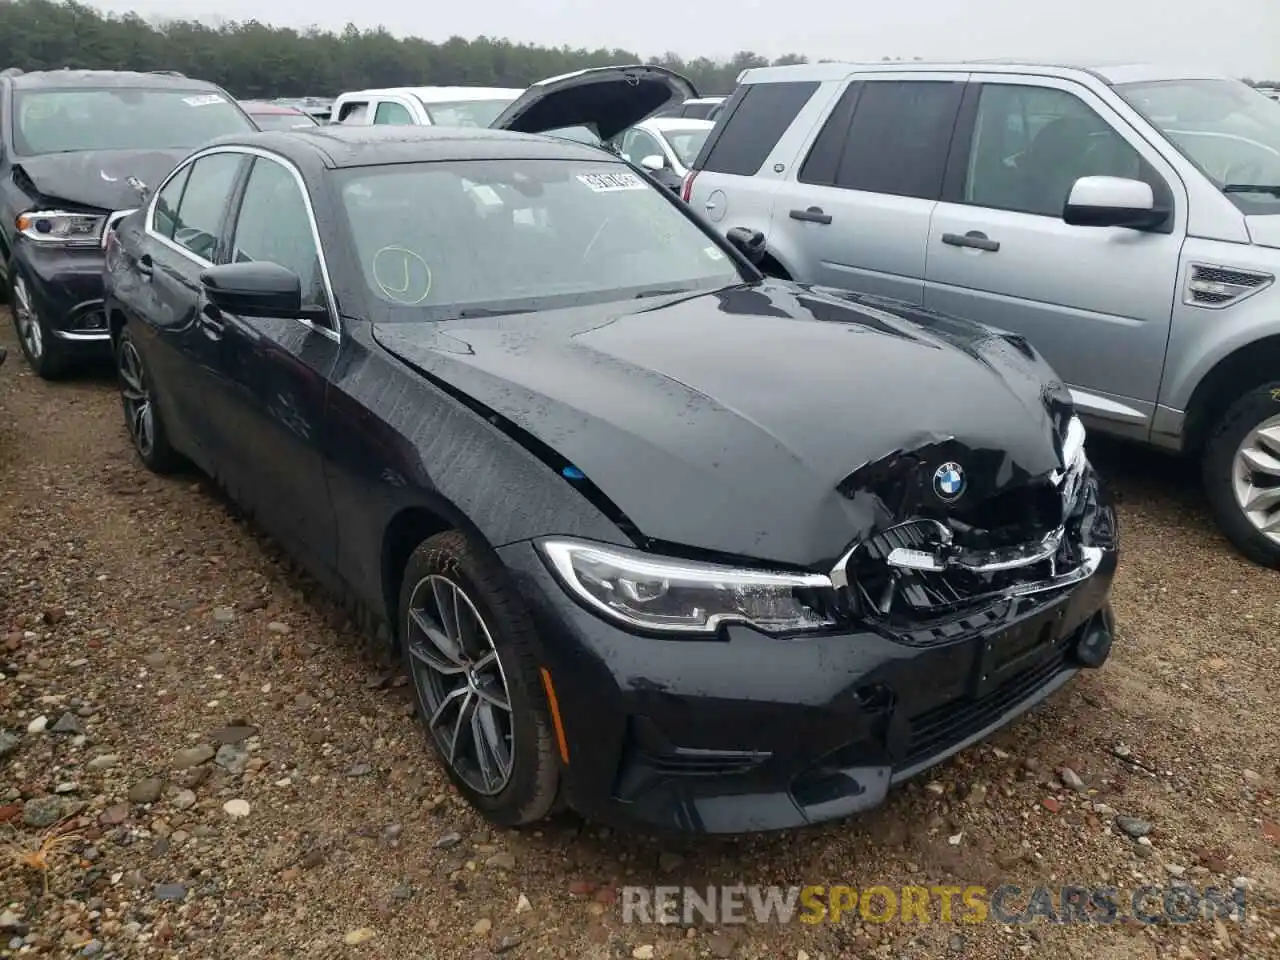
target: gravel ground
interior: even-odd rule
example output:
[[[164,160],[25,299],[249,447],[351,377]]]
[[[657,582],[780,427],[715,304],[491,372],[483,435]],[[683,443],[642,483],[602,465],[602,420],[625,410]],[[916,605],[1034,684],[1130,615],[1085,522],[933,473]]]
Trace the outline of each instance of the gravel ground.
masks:
[[[894,793],[881,811],[854,821],[780,835],[670,843],[610,833],[567,814],[534,831],[492,831],[462,803],[425,751],[403,679],[198,476],[154,479],[130,455],[113,386],[105,376],[49,386],[27,373],[5,317],[0,337],[12,350],[0,373],[0,814],[11,848],[0,862],[0,956],[374,957],[761,958],[1185,958],[1280,956],[1280,817],[1275,796],[1280,777],[1280,595],[1278,575],[1241,562],[1209,525],[1191,471],[1152,455],[1094,444],[1095,458],[1119,488],[1125,554],[1114,596],[1121,632],[1112,660],[1007,730]],[[812,925],[623,925],[616,892],[622,884],[997,885],[1178,885],[1247,888],[1247,920],[1166,924],[876,924],[855,919]],[[80,838],[49,853],[50,894],[20,854],[47,823],[74,814]]]

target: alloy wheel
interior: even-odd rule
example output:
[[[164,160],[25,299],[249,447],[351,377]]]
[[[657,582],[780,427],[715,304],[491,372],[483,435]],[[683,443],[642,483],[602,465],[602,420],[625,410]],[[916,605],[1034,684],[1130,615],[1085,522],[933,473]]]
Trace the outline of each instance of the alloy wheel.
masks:
[[[1280,414],[1260,422],[1245,436],[1238,449],[1234,461],[1233,488],[1238,506],[1253,527],[1274,542],[1280,545]]]
[[[121,384],[120,388],[130,435],[139,453],[145,458],[150,456],[154,448],[155,437],[154,422],[154,410],[141,359],[134,345],[127,338],[120,343],[118,367]]]
[[[13,309],[18,333],[25,350],[32,361],[38,363],[43,354],[43,335],[41,326],[32,304],[31,298],[24,279],[19,275],[13,282]]]
[[[411,593],[405,636],[414,680],[429,730],[455,774],[477,793],[492,796],[502,791],[511,780],[515,754],[514,719],[506,678],[489,629],[467,592],[450,578],[432,573],[417,583]]]

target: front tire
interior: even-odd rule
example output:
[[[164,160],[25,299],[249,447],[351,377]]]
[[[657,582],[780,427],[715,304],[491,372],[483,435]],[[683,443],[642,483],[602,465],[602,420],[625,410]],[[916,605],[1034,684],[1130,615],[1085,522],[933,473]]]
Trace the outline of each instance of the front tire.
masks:
[[[533,626],[524,602],[511,586],[506,571],[491,550],[459,530],[435,535],[418,546],[409,559],[402,580],[398,613],[405,663],[413,682],[424,730],[449,778],[472,805],[490,821],[500,826],[513,827],[539,821],[553,809],[560,785],[552,729],[536,663]]]
[[[1219,524],[1228,538],[1246,557],[1263,566],[1280,568],[1280,380],[1251,389],[1231,405],[1213,427],[1203,455],[1203,480],[1209,502]]]
[[[164,423],[156,403],[150,374],[127,326],[120,333],[116,348],[116,368],[125,422],[133,447],[145,466],[155,474],[171,473],[181,465],[182,459],[170,443]]]
[[[62,379],[66,374],[70,365],[65,347],[57,340],[37,308],[25,279],[11,263],[9,298],[11,312],[21,351],[33,371],[43,379],[52,381]]]

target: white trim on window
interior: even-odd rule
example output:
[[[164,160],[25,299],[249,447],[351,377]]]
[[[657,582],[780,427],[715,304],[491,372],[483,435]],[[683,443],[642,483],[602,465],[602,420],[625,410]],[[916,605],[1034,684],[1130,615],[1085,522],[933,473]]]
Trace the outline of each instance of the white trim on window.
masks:
[[[341,343],[341,324],[330,274],[309,191],[300,172],[292,162],[278,154],[262,148],[234,144],[207,148],[192,155],[168,175],[154,192],[148,203],[144,226],[146,235],[200,266],[211,268],[214,264],[155,231],[153,227],[156,206],[161,193],[172,179],[204,157],[227,153],[263,159],[278,163],[290,173],[302,194],[313,239],[317,250],[325,293],[326,306],[329,310],[332,326],[324,326],[302,318],[296,318],[299,323],[336,342]]]

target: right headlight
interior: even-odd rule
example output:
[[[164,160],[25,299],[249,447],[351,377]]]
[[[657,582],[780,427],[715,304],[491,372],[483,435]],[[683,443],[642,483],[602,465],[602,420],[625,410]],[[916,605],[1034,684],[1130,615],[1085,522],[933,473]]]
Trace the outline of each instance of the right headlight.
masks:
[[[24,238],[38,243],[84,246],[100,244],[107,217],[100,215],[51,210],[53,211],[32,211],[19,214],[15,225]]]
[[[622,625],[644,630],[674,633],[712,634],[725,622],[745,623],[766,632],[779,633],[820,629],[836,622],[814,604],[817,594],[832,590],[831,580],[826,575],[765,571],[657,556],[625,548],[561,538],[539,540],[538,547],[563,586],[589,608]]]

